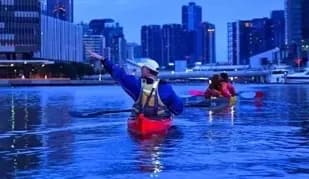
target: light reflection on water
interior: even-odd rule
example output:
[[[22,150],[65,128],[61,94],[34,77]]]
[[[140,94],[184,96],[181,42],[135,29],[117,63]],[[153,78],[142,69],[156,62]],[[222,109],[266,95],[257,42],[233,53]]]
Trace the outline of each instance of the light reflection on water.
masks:
[[[119,87],[112,86],[98,87],[80,87],[0,88],[0,100],[1,104],[0,113],[0,178],[43,178],[47,176],[51,178],[93,177],[134,178],[146,177],[175,178],[205,178],[205,176],[222,177],[280,177],[307,178],[309,174],[309,111],[309,95],[308,86],[286,85],[238,85],[237,89],[244,90],[262,91],[266,94],[264,99],[259,101],[247,99],[239,99],[236,105],[215,111],[210,111],[198,108],[187,108],[183,114],[175,118],[174,126],[166,136],[155,136],[145,139],[138,138],[128,133],[126,127],[127,113],[106,115],[95,118],[74,118],[69,115],[69,110],[86,111],[93,111],[105,109],[126,109],[133,103],[122,91]],[[182,95],[190,89],[203,89],[203,85],[192,85],[182,86],[178,85],[174,88]]]

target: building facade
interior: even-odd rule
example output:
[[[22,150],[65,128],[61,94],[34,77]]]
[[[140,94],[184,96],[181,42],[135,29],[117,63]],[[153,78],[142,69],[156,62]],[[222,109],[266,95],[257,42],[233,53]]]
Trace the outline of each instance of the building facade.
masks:
[[[249,21],[238,21],[236,22],[228,23],[228,53],[229,63],[235,65],[245,65],[249,63],[249,50],[250,52],[249,45],[249,41],[252,36],[250,32],[251,31],[252,23]]]
[[[285,46],[285,36],[286,32],[285,27],[285,15],[284,10],[277,10],[271,12],[271,19],[270,17],[271,25],[271,35],[272,39],[271,46],[273,48],[277,47],[282,48],[286,47]]]
[[[66,21],[73,22],[74,15],[74,7],[73,0],[43,0],[46,5],[46,11],[47,15],[52,17],[60,19]]]
[[[215,45],[216,47],[215,40],[215,31],[216,33],[215,25],[207,22],[203,22],[205,23],[202,23],[200,28],[201,28],[202,49],[202,54],[200,58],[202,64],[212,64],[216,63],[216,50]]]
[[[289,47],[289,61],[293,64],[296,58],[300,58],[305,59],[302,61],[308,61],[309,53],[309,1],[305,0],[286,0],[286,30],[287,32],[286,41]]]
[[[161,26],[159,25],[149,25],[147,26],[142,26],[141,31],[141,38],[142,52],[142,56],[145,57],[151,58],[157,61],[161,66],[164,65],[162,54],[163,49],[162,48],[162,35]]]
[[[188,53],[188,62],[189,66],[192,66],[193,64],[201,59],[203,52],[204,54],[202,47],[203,43],[201,39],[202,39],[202,31],[201,27],[202,21],[202,7],[198,5],[191,1],[188,5],[184,5],[182,8],[182,23],[188,33],[187,39],[187,43],[192,47],[190,52],[189,50]]]
[[[191,2],[187,5],[182,6],[182,23],[187,30],[192,31],[197,31],[199,28],[202,21],[202,7],[197,5],[193,2]]]
[[[78,62],[83,62],[83,31],[81,26],[77,25],[58,19],[53,18],[48,16],[42,15],[41,18],[41,44],[40,51],[36,55],[37,58],[45,59],[55,61]]]
[[[31,59],[34,53],[40,49],[40,42],[41,44],[40,33],[41,29],[40,22],[41,11],[40,10],[40,4],[39,0],[16,1],[10,0],[8,1],[0,1],[0,59],[6,59],[10,60],[19,59]]]
[[[90,58],[88,51],[92,51],[102,55],[104,55],[105,43],[105,37],[102,35],[84,35],[83,38],[84,58],[85,60],[89,60]]]
[[[105,39],[105,43],[104,56],[110,60],[117,64],[123,64],[127,57],[127,46],[125,37],[123,31],[123,27],[120,26],[119,23],[115,23],[113,19],[95,19],[89,22],[88,36],[89,35],[103,35]]]
[[[273,11],[270,18],[258,18],[250,20],[241,20],[236,22],[228,23],[228,55],[229,63],[235,65],[246,65],[250,64],[250,57],[270,50],[275,48],[279,48],[284,54],[285,44],[284,40],[285,32],[285,26],[284,15],[282,11]],[[279,59],[282,61],[285,59]]]
[[[136,43],[127,43],[127,58],[132,60],[142,58],[142,46]]]
[[[173,69],[175,64],[175,61],[180,60],[184,60],[186,53],[185,55],[186,42],[183,25],[179,24],[167,24],[162,26],[162,48],[163,46],[162,53],[163,57],[161,67],[169,69]]]

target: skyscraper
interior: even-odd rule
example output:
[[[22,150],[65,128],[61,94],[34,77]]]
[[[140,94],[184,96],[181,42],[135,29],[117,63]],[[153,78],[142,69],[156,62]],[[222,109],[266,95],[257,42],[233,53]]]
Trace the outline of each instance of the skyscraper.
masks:
[[[248,43],[249,49],[249,57],[255,55],[259,53],[264,52],[271,49],[272,36],[271,31],[271,27],[272,25],[269,18],[258,18],[256,19],[252,19],[250,23],[251,23],[251,27],[249,31],[249,45]]]
[[[229,63],[233,64],[234,65],[245,65],[249,63],[249,50],[250,52],[249,45],[249,41],[252,35],[250,33],[252,25],[251,21],[238,21],[236,22],[228,23],[228,57]]]
[[[45,0],[43,1],[47,1],[47,15],[50,16],[66,21],[73,22],[73,8],[74,10],[73,0]]]
[[[282,11],[274,11],[271,16],[271,19],[267,18],[258,18],[250,20],[240,21],[228,23],[228,58],[230,63],[236,65],[245,65],[249,64],[249,59],[250,57],[269,50],[276,48],[284,48],[284,42],[283,38],[285,30],[284,29],[284,21]]]
[[[84,59],[90,59],[89,53],[88,52],[89,50],[97,53],[103,55],[104,53],[105,43],[105,39],[103,35],[84,35],[83,38],[84,57]]]
[[[115,23],[113,19],[95,19],[91,21],[90,20],[89,26],[88,35],[103,35],[105,39],[105,51],[104,55],[108,58],[115,63],[120,64],[122,64],[124,59],[125,60],[127,56],[126,45],[126,41],[123,32],[123,27],[120,26],[119,23]]]
[[[271,12],[271,19],[270,17],[271,25],[271,34],[272,38],[271,47],[273,48],[278,47],[283,48],[285,44],[285,15],[283,10],[277,10]]]
[[[302,57],[308,59],[309,55],[309,1],[307,0],[286,0],[286,21],[287,39],[287,43],[290,49],[290,56],[291,60],[295,60],[293,59],[297,57]]]
[[[172,69],[172,67],[168,65],[174,64],[176,60],[184,60],[185,58],[185,50],[186,46],[184,30],[183,25],[179,24],[167,24],[162,26],[162,40],[163,46],[162,44],[163,50],[163,59],[162,66],[166,67],[167,68]]]
[[[193,2],[190,2],[189,4],[182,7],[182,23],[185,28],[187,40],[186,42],[187,46],[187,53],[186,57],[188,58],[188,62],[189,66],[194,66],[195,62],[202,62],[203,64],[210,63],[215,63],[216,59],[215,50],[215,29],[214,25],[207,22],[202,22],[202,7],[197,5]]]
[[[41,32],[40,23],[40,5],[39,0],[28,0],[26,1],[1,1],[0,6],[1,13],[0,14],[1,19],[0,22],[0,59],[31,59],[34,53],[39,50],[40,46],[40,30]]]
[[[196,5],[194,2],[190,2],[189,5],[184,5],[182,8],[182,23],[185,27],[187,30],[192,31],[196,31],[198,30],[200,25],[202,21],[202,10],[201,6]]]
[[[202,23],[200,28],[201,28],[202,49],[202,52],[201,61],[203,64],[216,63],[216,57],[215,38],[215,25],[207,22],[203,22],[205,23]]]
[[[142,26],[141,31],[141,37],[142,53],[143,57],[148,57],[153,59],[157,61],[161,66],[165,64],[164,63],[162,56],[162,35],[161,26],[159,25],[151,25],[147,26]]]
[[[142,49],[141,45],[140,45],[136,43],[127,43],[127,47],[128,59],[129,59],[133,60],[137,58],[142,58]]]

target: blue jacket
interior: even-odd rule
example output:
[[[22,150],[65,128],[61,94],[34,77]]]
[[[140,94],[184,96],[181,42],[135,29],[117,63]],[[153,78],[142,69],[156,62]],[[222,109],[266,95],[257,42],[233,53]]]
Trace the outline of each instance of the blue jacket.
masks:
[[[140,94],[141,88],[141,78],[138,78],[132,75],[128,75],[123,68],[119,67],[118,65],[114,65],[111,61],[107,60],[103,61],[104,66],[108,73],[110,73],[113,79],[118,82],[130,97],[135,101],[137,101]],[[168,108],[173,114],[177,115],[183,112],[183,102],[175,93],[172,87],[168,84],[164,82],[160,82],[158,87],[159,95],[162,101]]]

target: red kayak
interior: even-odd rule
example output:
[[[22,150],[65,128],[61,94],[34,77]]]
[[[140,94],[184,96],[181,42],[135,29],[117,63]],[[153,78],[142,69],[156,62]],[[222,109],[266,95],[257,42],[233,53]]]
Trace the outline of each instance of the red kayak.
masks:
[[[141,135],[158,134],[162,134],[167,133],[172,124],[172,118],[169,118],[157,120],[146,117],[142,114],[141,114],[137,116],[137,117],[129,119],[128,122],[128,130],[133,133],[136,134]]]

